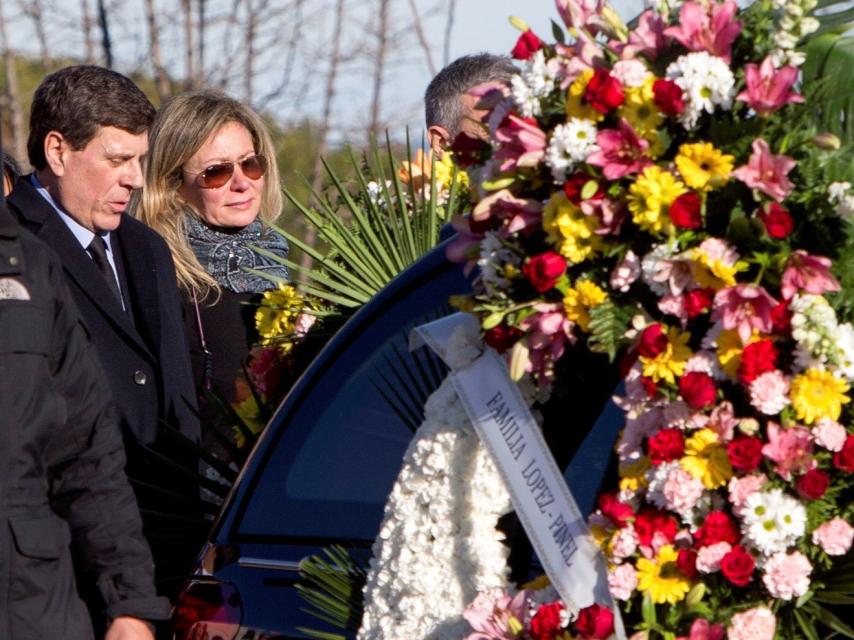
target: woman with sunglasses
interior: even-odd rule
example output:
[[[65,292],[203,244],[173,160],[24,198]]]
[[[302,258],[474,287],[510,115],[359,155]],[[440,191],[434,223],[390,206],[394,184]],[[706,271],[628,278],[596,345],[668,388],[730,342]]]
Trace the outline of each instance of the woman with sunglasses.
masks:
[[[233,399],[236,380],[255,340],[253,302],[265,291],[276,287],[275,283],[245,269],[250,269],[288,280],[288,269],[256,251],[255,247],[284,258],[289,252],[285,240],[261,223],[277,220],[283,205],[272,140],[261,118],[249,107],[218,91],[204,90],[179,95],[162,106],[149,133],[149,150],[146,163],[144,187],[134,213],[165,238],[173,255],[179,287],[185,297],[184,309],[194,371],[200,390],[216,388],[229,400]]]

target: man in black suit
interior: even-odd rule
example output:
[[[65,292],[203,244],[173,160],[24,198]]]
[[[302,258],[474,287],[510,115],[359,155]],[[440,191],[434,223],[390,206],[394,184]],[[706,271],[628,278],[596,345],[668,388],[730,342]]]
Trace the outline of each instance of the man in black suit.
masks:
[[[164,422],[197,443],[200,436],[187,346],[181,315],[173,262],[165,241],[153,231],[125,213],[134,190],[143,186],[141,160],[148,150],[147,132],[156,111],[134,82],[111,70],[89,65],[67,67],[47,76],[36,90],[31,110],[28,156],[35,173],[19,178],[7,202],[21,224],[58,253],[68,282],[102,364],[119,411],[128,456],[128,474],[135,484],[148,538],[154,552],[161,592],[169,593],[177,585],[163,586],[166,576],[177,579],[194,554],[175,519],[166,523],[152,512],[179,511],[184,500],[184,513],[194,509],[191,482],[152,464],[151,449],[187,463],[186,452],[165,434]],[[165,490],[180,493],[183,486],[185,495],[166,498]],[[164,543],[164,533],[174,538]]]

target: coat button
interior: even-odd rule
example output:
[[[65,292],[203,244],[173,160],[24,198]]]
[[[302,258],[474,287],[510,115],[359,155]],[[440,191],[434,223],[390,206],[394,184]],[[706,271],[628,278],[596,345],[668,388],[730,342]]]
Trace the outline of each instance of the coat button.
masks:
[[[139,385],[145,385],[147,381],[146,373],[140,370],[136,370],[133,375],[134,382]]]
[[[8,259],[8,263],[12,266],[17,266],[19,262],[19,260],[17,256],[10,256]]]

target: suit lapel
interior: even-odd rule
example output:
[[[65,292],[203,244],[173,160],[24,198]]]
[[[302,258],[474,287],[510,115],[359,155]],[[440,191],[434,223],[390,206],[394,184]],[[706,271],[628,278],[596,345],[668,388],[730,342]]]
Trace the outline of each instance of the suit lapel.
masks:
[[[122,223],[115,233],[118,243],[129,292],[137,320],[137,328],[155,353],[159,352],[160,342],[160,315],[156,257],[148,240],[133,227],[139,224],[125,215]]]
[[[19,213],[22,224],[53,249],[60,257],[66,274],[91,301],[96,308],[121,332],[150,355],[148,348],[134,327],[130,317],[110,290],[102,274],[52,207],[35,189],[30,183],[27,177],[23,177],[18,182],[7,200]]]

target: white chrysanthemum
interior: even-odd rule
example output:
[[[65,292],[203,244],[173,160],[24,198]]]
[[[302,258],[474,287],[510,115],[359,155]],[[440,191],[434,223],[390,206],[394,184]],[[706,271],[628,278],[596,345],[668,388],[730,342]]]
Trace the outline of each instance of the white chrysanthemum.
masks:
[[[645,282],[652,292],[659,296],[663,296],[671,293],[666,280],[661,277],[662,271],[668,266],[664,261],[673,257],[678,253],[678,246],[675,242],[662,243],[654,246],[652,250],[642,258],[641,264],[642,280]]]
[[[806,510],[800,501],[786,494],[780,489],[772,489],[768,491],[757,491],[747,498],[741,511],[742,519],[742,532],[746,537],[750,545],[766,556],[781,552],[793,545],[804,535],[806,524]]]
[[[705,51],[685,54],[669,65],[666,71],[666,76],[682,88],[687,98],[685,110],[679,118],[686,129],[693,129],[703,111],[712,114],[717,107],[726,110],[731,109],[735,93],[735,78],[729,66],[724,60]]]
[[[558,125],[553,131],[545,157],[546,164],[551,168],[553,179],[557,182],[563,182],[569,169],[578,163],[584,162],[589,155],[598,149],[596,142],[597,130],[596,125],[592,120],[581,118],[572,118],[565,124]]]
[[[829,202],[835,206],[835,211],[838,216],[843,219],[849,219],[854,217],[854,192],[849,182],[835,182],[830,184],[828,188]]]
[[[515,103],[524,117],[532,117],[542,115],[541,107],[539,99],[548,95],[555,88],[555,78],[556,74],[554,65],[545,59],[545,53],[539,49],[528,62],[526,69],[521,74],[511,77],[511,94]]]
[[[480,270],[480,277],[487,291],[505,290],[509,285],[509,281],[503,276],[505,267],[509,265],[518,266],[519,260],[517,255],[505,245],[495,232],[488,230],[480,244],[480,253],[477,263]]]

